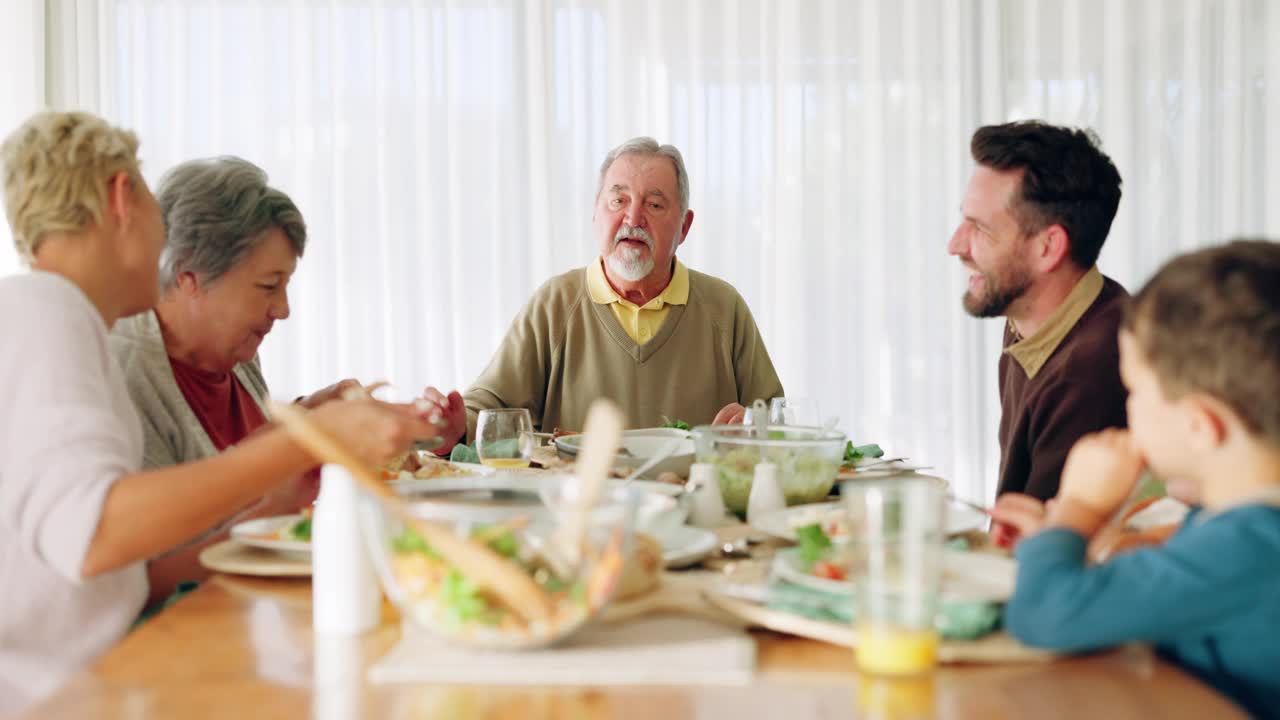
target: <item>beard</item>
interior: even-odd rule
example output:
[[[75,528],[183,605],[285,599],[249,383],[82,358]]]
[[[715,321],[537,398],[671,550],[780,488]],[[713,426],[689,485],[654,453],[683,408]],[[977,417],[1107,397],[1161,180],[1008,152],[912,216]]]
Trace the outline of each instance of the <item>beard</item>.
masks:
[[[1031,274],[1024,266],[1008,265],[993,272],[980,272],[985,290],[982,295],[976,295],[971,291],[966,291],[962,299],[963,307],[971,316],[979,318],[988,318],[1001,316],[1005,314],[1010,304],[1021,297],[1031,285]]]
[[[646,230],[623,224],[615,235],[613,246],[606,259],[609,269],[619,277],[628,282],[637,282],[648,276],[653,270],[655,266],[653,255],[653,241]],[[637,240],[644,243],[647,250],[629,245],[619,248],[621,240]]]

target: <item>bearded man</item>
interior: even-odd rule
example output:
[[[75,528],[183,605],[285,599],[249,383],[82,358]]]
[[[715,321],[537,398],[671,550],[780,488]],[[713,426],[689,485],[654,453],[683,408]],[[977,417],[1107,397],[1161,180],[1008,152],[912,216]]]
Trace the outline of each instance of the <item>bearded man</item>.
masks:
[[[1126,427],[1126,392],[1120,378],[1117,335],[1128,294],[1118,283],[1102,275],[1095,265],[1121,198],[1121,176],[1090,132],[1033,121],[980,127],[971,138],[971,153],[977,165],[966,190],[961,208],[963,219],[947,246],[970,273],[962,305],[975,318],[1006,317],[1003,350],[998,364],[1002,408],[999,432],[1001,455],[998,495],[1016,491],[1044,501],[1056,496],[1067,453],[1081,436],[1109,427]]]

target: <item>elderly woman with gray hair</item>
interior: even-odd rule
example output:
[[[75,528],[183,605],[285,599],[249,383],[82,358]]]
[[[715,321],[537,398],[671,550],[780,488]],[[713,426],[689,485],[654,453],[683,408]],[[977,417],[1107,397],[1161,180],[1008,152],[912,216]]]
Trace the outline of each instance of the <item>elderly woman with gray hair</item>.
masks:
[[[299,210],[286,194],[268,185],[265,171],[235,156],[185,162],[162,176],[156,193],[166,229],[166,243],[160,261],[161,298],[153,310],[117,322],[109,341],[144,425],[144,467],[166,467],[214,455],[236,444],[268,423],[264,409],[268,393],[257,355],[259,345],[277,321],[289,317],[288,284],[307,243],[306,225]],[[315,499],[316,482],[314,476],[289,483],[214,529],[198,542],[150,563],[153,600],[185,580],[200,580],[208,574],[195,559],[201,548],[222,538],[231,521],[256,516],[293,512]],[[311,408],[338,396],[356,381],[345,380],[298,401]]]

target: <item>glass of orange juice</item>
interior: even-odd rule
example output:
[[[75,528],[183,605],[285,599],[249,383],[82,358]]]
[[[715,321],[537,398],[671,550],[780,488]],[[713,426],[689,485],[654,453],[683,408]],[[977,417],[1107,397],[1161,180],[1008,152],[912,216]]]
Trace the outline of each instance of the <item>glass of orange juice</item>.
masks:
[[[478,414],[476,432],[476,450],[482,464],[497,468],[528,468],[535,442],[530,414],[527,409],[521,408],[502,409],[483,410]]]
[[[930,672],[936,664],[938,636],[935,625],[941,581],[941,566],[944,537],[945,487],[936,477],[902,476],[880,480],[849,481],[841,487],[851,521],[852,576],[855,588],[856,659],[861,670],[877,675],[910,676]]]

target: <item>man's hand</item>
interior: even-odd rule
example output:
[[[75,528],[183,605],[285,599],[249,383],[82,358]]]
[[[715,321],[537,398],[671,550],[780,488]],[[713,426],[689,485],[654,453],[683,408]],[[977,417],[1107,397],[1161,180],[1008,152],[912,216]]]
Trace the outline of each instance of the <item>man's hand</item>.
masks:
[[[313,409],[331,400],[340,399],[347,390],[361,387],[361,383],[354,379],[348,378],[326,387],[298,400],[298,404],[309,409]]]
[[[369,398],[354,398],[349,400],[332,400],[311,411],[310,416],[322,429],[356,453],[358,457],[371,467],[378,467],[407,450],[415,440],[434,437],[441,432],[437,426],[424,420],[416,406],[409,404],[391,404]]]
[[[1073,447],[1067,457],[1061,477],[1059,497],[1073,501],[1101,516],[1108,517],[1117,511],[1132,491],[1140,476],[1145,464],[1143,457],[1133,446],[1130,434],[1125,430],[1111,429],[1082,437]]]
[[[994,521],[991,528],[992,542],[998,547],[1011,548],[1021,539],[1039,532],[1045,526],[1048,505],[1036,498],[1025,494],[1009,492],[1001,495],[990,509],[990,515]]]
[[[443,456],[448,454],[454,446],[465,439],[467,428],[467,417],[465,405],[462,396],[456,391],[450,392],[447,396],[434,387],[427,387],[421,398],[414,402],[423,418],[439,427],[436,433],[445,439],[444,444],[435,450],[436,454]]]
[[[737,424],[742,424],[746,411],[745,407],[737,403],[728,404],[718,412],[712,423],[714,425]]]

